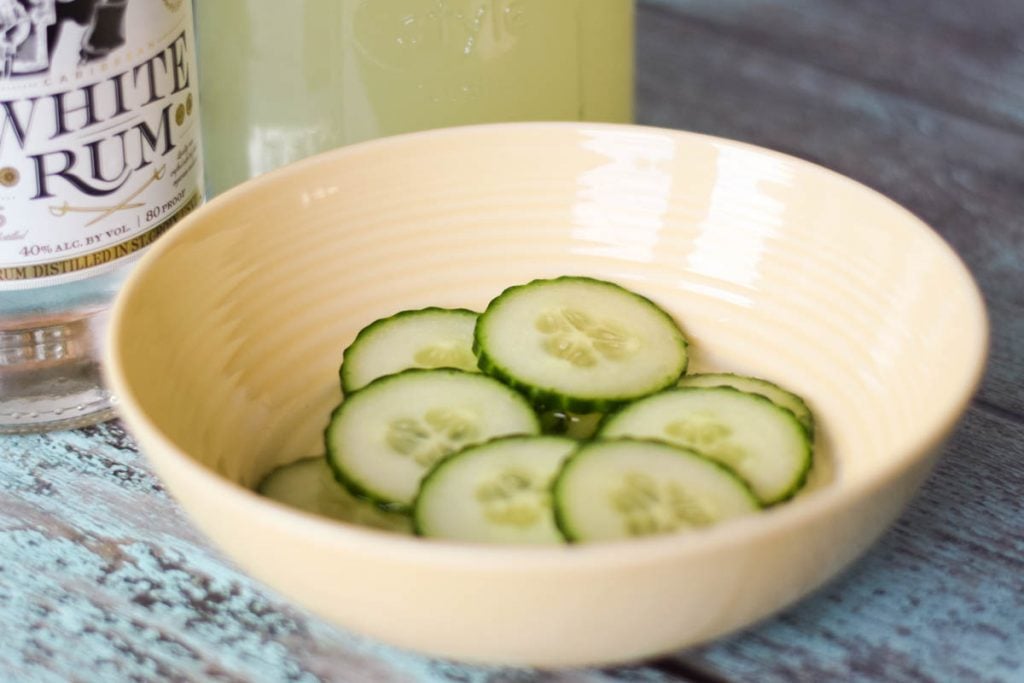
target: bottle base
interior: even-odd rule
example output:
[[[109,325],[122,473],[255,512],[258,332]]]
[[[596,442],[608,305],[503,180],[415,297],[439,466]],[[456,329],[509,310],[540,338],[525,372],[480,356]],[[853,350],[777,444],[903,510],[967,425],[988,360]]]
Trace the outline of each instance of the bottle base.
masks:
[[[114,398],[103,386],[101,365],[102,336],[106,321],[105,310],[79,311],[75,316],[7,322],[0,330],[0,434],[36,433],[81,427],[111,419],[114,415]]]

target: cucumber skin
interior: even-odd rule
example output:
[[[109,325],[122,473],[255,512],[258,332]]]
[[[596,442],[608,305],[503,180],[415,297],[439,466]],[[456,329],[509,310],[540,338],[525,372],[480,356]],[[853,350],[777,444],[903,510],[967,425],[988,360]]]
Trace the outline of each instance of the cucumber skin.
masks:
[[[331,413],[327,426],[324,431],[324,441],[327,462],[331,469],[336,480],[350,492],[353,496],[372,504],[384,511],[408,515],[412,506],[399,504],[384,499],[376,495],[348,476],[335,461],[335,453],[330,438],[331,427],[337,414],[343,409],[344,399]],[[383,382],[399,376],[413,374],[437,372],[445,372],[461,374],[474,375],[461,370],[447,368],[437,369],[410,368],[398,373],[383,376],[374,380],[359,391],[362,391],[379,382]],[[540,433],[540,422],[535,410],[532,410],[535,420],[537,433]]]
[[[810,436],[804,426],[791,411],[773,402],[760,394],[742,391],[730,386],[706,387],[682,387],[674,386],[662,390],[656,394],[710,389],[735,392],[766,403],[773,407],[794,423],[804,436],[805,454],[802,465],[795,478],[791,487],[770,502],[758,501],[763,508],[768,508],[791,500],[806,484],[813,465],[814,455],[813,444]],[[594,440],[613,440],[620,437],[614,437],[610,439],[604,439],[602,435],[606,427],[620,414],[634,404],[627,404],[614,412],[610,413],[603,418],[594,436]],[[667,440],[648,439],[671,445],[677,448],[686,448]],[[737,475],[746,482],[742,475]]]
[[[480,313],[464,308],[447,308],[435,306],[431,306],[423,308],[403,310],[386,317],[380,318],[372,322],[361,329],[353,340],[343,351],[342,358],[338,371],[340,385],[344,395],[349,395],[357,391],[350,388],[351,382],[346,380],[345,361],[353,348],[357,348],[358,343],[375,332],[381,327],[397,318],[426,313],[452,313],[468,315],[478,318]]]
[[[553,278],[538,278],[526,283],[508,287],[490,302],[486,310],[479,317],[474,331],[473,348],[481,372],[491,376],[522,393],[536,406],[542,406],[546,410],[558,410],[583,414],[587,413],[610,412],[646,396],[673,386],[686,372],[690,359],[688,350],[689,342],[676,320],[657,304],[648,298],[613,282],[587,276],[565,275]],[[671,326],[678,331],[683,355],[683,362],[678,375],[666,379],[665,384],[643,394],[609,398],[591,398],[567,396],[555,390],[535,386],[518,380],[486,353],[482,339],[485,317],[494,305],[509,293],[538,284],[562,281],[586,282],[617,289],[645,303],[662,315]]]
[[[420,483],[420,488],[410,507],[409,514],[412,524],[412,532],[419,537],[429,538],[422,527],[418,513],[418,504],[421,493],[428,487],[430,480],[439,474],[445,464],[466,455],[472,455],[472,451],[498,441],[528,439],[555,439],[569,441],[575,441],[569,437],[547,434],[540,434],[536,435],[515,435],[496,437],[487,441],[469,446],[459,451],[449,454],[440,460],[425,474]],[[560,474],[565,462],[552,478],[552,486]],[[579,443],[566,458],[566,462],[579,449]],[[564,533],[556,520],[556,527],[566,540]],[[554,505],[552,501],[552,510],[554,514]]]
[[[552,506],[556,526],[569,544],[586,543],[572,528],[559,503],[562,496],[560,490],[564,480],[564,476],[575,461],[587,454],[588,446],[609,443],[634,443],[643,444],[647,443],[665,446],[710,463],[732,477],[745,491],[757,510],[762,510],[766,507],[754,493],[749,483],[727,465],[709,458],[698,451],[675,444],[655,439],[635,438],[628,437],[608,439],[595,438],[591,441],[581,443],[579,447],[567,457],[552,482]]]
[[[771,381],[758,377],[729,372],[709,372],[682,376],[679,381],[684,383],[687,377],[694,378],[714,377],[733,378],[745,381],[751,381],[756,384],[767,384],[790,397],[803,408],[805,419],[803,419],[788,407],[775,403],[781,407],[794,413],[812,441],[815,433],[815,422],[813,413],[804,399],[800,396]],[[727,383],[719,384],[693,385],[681,384],[684,389],[686,386],[721,387],[732,386]],[[748,393],[763,395],[755,390],[739,390]]]

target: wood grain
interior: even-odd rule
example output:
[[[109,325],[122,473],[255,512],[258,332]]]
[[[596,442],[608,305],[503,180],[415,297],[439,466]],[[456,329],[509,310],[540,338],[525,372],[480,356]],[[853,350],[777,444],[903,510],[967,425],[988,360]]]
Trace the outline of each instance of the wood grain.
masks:
[[[225,681],[330,679],[331,669],[364,671],[383,682],[403,679],[367,646],[306,618],[237,573],[198,537],[174,503],[166,496],[117,422],[96,428],[58,435],[5,439],[0,464],[0,575],[5,579],[0,590],[0,631],[4,634],[0,667],[2,680],[220,680]]]
[[[976,3],[927,0],[901,0],[895,3],[866,0],[649,0],[646,4],[670,9],[692,26],[698,26],[728,40],[738,40],[760,52],[779,55],[790,60],[811,65],[845,79],[856,80],[883,94],[913,98],[927,107],[1019,133],[1024,132],[1024,4],[1013,0],[982,0]]]

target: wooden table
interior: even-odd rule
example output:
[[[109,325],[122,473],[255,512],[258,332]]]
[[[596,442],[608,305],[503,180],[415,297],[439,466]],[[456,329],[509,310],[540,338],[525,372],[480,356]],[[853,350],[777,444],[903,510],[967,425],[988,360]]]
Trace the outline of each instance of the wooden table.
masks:
[[[200,537],[158,483],[118,422],[58,435],[0,438],[0,681],[443,681],[592,683],[614,681],[1024,681],[1024,320],[1024,3],[1014,0],[652,0],[641,5],[638,18],[638,119],[644,123],[696,130],[749,141],[816,161],[862,181],[906,205],[935,226],[963,257],[985,290],[994,332],[987,378],[932,477],[907,513],[871,552],[838,580],[772,619],[712,644],[643,665],[607,670],[551,672],[463,667],[403,653],[325,625],[241,574]]]

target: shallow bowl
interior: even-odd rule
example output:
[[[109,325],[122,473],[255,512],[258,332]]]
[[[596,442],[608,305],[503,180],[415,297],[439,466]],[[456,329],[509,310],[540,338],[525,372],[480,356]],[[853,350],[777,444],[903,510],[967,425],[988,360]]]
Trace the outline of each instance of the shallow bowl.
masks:
[[[473,662],[549,666],[610,664],[658,655],[745,627],[807,595],[860,556],[896,518],[925,477],[980,380],[987,346],[987,321],[979,291],[961,261],[935,233],[910,213],[860,184],[801,160],[735,142],[661,129],[583,124],[514,124],[434,131],[346,147],[256,179],[209,202],[159,241],[137,266],[113,308],[107,375],[124,420],[167,487],[199,528],[245,570],[300,605],[345,628],[424,653]],[[809,485],[796,499],[765,512],[703,531],[627,542],[551,548],[475,546],[405,537],[306,515],[260,497],[250,490],[272,467],[322,451],[322,430],[340,397],[337,371],[342,351],[364,324],[403,309],[438,306],[479,308],[508,285],[566,273],[610,279],[652,298],[679,319],[692,342],[692,370],[725,370],[764,376],[803,394],[817,415],[816,459]]]

